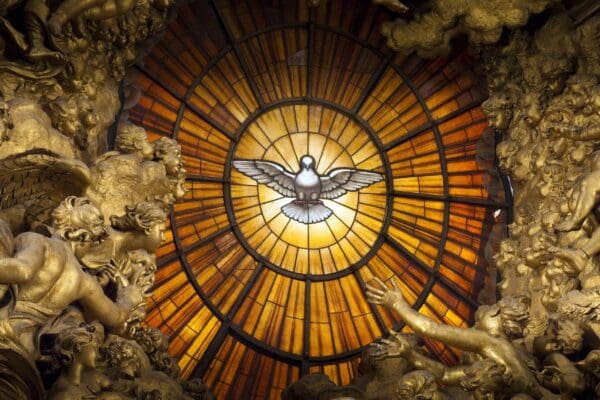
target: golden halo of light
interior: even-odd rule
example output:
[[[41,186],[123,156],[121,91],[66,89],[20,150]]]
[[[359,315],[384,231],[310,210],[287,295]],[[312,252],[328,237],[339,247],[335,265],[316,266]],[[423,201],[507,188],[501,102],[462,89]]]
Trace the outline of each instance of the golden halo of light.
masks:
[[[281,207],[293,200],[233,169],[231,176],[231,194],[234,214],[242,234],[249,245],[268,262],[278,267],[301,274],[326,274],[341,271],[360,261],[374,244],[383,226],[383,221],[369,218],[366,210],[374,204],[385,203],[386,193],[384,180],[357,192],[349,192],[335,200],[323,200],[324,204],[333,210],[333,215],[326,220],[315,224],[305,224],[292,220],[283,214]],[[383,162],[367,131],[349,117],[321,106],[301,104],[284,106],[265,112],[249,125],[241,135],[233,159],[249,159],[276,162],[292,173],[298,172],[300,158],[307,153],[315,158],[317,173],[324,175],[336,168],[352,168],[383,172]],[[309,114],[326,111],[337,123],[331,125],[323,123],[311,126]],[[363,246],[358,247],[348,240],[351,235],[360,236]]]

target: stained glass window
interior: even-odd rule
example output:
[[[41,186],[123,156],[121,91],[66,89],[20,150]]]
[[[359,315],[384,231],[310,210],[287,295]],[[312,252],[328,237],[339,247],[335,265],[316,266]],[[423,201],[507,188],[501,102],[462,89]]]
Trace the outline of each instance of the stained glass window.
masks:
[[[356,375],[361,349],[391,328],[404,329],[396,314],[367,302],[364,285],[377,277],[387,282],[396,277],[412,307],[434,319],[455,326],[469,326],[489,267],[483,253],[496,210],[507,207],[503,189],[481,158],[483,145],[493,152],[493,140],[479,106],[485,97],[473,66],[478,62],[459,50],[445,58],[428,61],[391,52],[379,32],[380,23],[393,17],[385,9],[361,0],[329,0],[310,10],[305,0],[257,1],[197,0],[180,6],[162,39],[136,68],[136,82],[144,92],[138,105],[129,111],[130,120],[145,127],[153,140],[165,135],[179,140],[188,175],[186,199],[171,208],[169,238],[158,252],[158,272],[153,296],[148,300],[148,325],[159,328],[171,337],[170,353],[177,357],[184,377],[201,377],[220,398],[278,399],[285,387],[307,373],[324,372],[339,384],[348,384]],[[300,160],[305,154],[314,158],[315,172],[324,177],[339,169],[368,171],[382,178],[334,198],[315,198],[314,202],[331,210],[331,215],[319,222],[305,223],[290,217],[281,209],[298,198],[286,195],[235,167],[236,160],[270,163],[294,176],[301,171]],[[456,350],[428,340],[426,349],[446,363],[456,362]]]

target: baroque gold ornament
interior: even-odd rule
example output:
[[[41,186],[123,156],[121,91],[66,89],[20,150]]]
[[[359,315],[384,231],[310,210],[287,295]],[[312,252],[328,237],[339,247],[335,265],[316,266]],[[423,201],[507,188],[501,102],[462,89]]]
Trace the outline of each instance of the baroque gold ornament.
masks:
[[[431,399],[440,384],[444,395],[456,398],[540,399],[557,398],[596,398],[600,392],[599,371],[596,366],[599,338],[600,272],[598,262],[600,237],[597,211],[599,188],[598,122],[599,70],[595,61],[600,53],[597,37],[600,31],[600,18],[587,15],[585,23],[571,18],[564,11],[556,10],[541,27],[531,34],[519,29],[511,32],[506,45],[484,47],[482,55],[488,82],[489,98],[482,106],[490,125],[501,139],[495,151],[500,169],[510,176],[514,192],[513,220],[509,227],[510,236],[502,242],[494,259],[501,277],[498,303],[490,306],[481,306],[475,316],[475,326],[465,329],[440,324],[412,309],[396,285],[375,280],[368,287],[367,294],[372,302],[393,309],[415,334],[463,349],[460,365],[449,367],[427,357],[402,334],[391,331],[390,336],[375,343],[382,355],[403,357],[418,373],[409,380]],[[494,43],[499,37],[471,34],[467,19],[450,28],[440,28],[442,5],[436,5],[432,11],[407,24],[390,24],[386,33],[395,49],[436,53],[447,47],[449,37],[455,28],[467,31],[475,43]],[[411,45],[393,44],[393,35],[424,27],[426,22],[437,26],[438,39],[435,43],[419,37],[404,34],[404,40],[415,41]],[[461,9],[456,1],[443,6],[457,6],[453,15]],[[469,12],[484,11],[473,6]],[[540,11],[545,4],[534,5]]]
[[[140,398],[187,399],[208,399],[212,396],[201,380],[181,381],[176,361],[167,354],[168,340],[160,331],[143,327],[147,298],[151,292],[157,265],[154,254],[164,239],[167,207],[187,194],[179,144],[166,138],[150,143],[145,130],[120,118],[117,130],[116,150],[107,152],[108,130],[116,119],[120,105],[118,88],[126,70],[149,44],[149,40],[163,28],[171,2],[167,0],[143,1],[106,0],[47,2],[43,0],[26,0],[0,3],[2,35],[0,57],[0,291],[2,303],[0,310],[0,398],[21,399],[136,399]],[[21,33],[14,26],[25,26]]]

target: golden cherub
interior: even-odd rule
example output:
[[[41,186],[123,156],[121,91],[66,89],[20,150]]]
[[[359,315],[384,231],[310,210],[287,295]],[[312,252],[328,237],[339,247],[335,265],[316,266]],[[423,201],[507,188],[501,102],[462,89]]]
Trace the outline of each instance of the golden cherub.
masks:
[[[504,386],[507,394],[514,395],[521,393],[526,393],[537,399],[559,398],[541,386],[527,365],[523,352],[516,348],[506,336],[503,331],[501,309],[498,305],[480,307],[475,316],[476,322],[474,327],[465,329],[438,323],[415,310],[407,303],[396,282],[392,279],[393,289],[389,289],[380,279],[374,278],[379,288],[367,285],[367,297],[370,303],[383,305],[396,311],[404,322],[417,334],[439,341],[447,345],[456,347],[480,357],[482,361],[488,360],[499,366],[506,378],[512,384]],[[392,332],[392,340],[387,342],[400,342],[400,346],[394,348],[411,362],[416,368],[430,371],[440,383],[450,386],[459,386],[472,370],[472,365],[461,365],[453,367],[448,367],[417,352],[407,345],[402,345],[402,337]],[[487,369],[482,363],[479,367]]]

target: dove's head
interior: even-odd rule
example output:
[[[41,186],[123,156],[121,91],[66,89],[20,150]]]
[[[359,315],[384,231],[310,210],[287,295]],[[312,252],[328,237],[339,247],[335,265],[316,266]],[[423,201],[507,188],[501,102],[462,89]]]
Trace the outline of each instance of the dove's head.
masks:
[[[301,169],[310,169],[310,170],[314,169],[315,165],[315,161],[313,157],[309,155],[306,155],[302,157],[300,161],[300,165]]]

